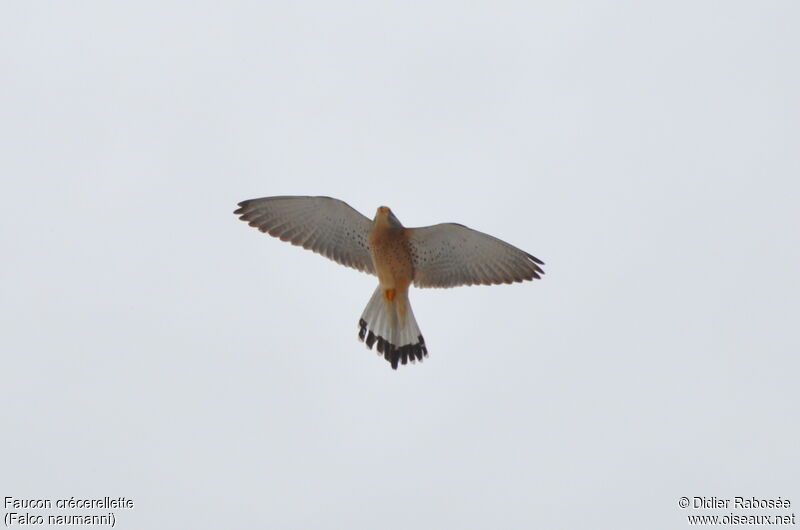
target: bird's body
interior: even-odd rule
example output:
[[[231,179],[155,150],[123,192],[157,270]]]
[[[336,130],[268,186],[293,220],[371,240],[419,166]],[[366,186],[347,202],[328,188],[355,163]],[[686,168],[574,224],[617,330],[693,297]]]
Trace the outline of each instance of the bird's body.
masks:
[[[396,290],[406,291],[413,280],[414,269],[409,244],[407,230],[401,225],[392,223],[389,208],[382,207],[378,210],[373,226],[368,235],[368,240],[373,262],[381,287],[387,291]]]
[[[377,341],[377,349],[396,369],[398,362],[405,364],[409,361],[420,360],[427,354],[423,339],[412,313],[408,297],[408,290],[414,278],[414,268],[408,230],[400,223],[387,207],[379,207],[368,236],[368,240],[374,268],[378,277],[379,285],[359,321],[359,336],[371,350],[373,341]]]
[[[377,342],[377,349],[394,368],[409,361],[422,360],[427,350],[412,311],[408,296],[409,287],[413,284],[419,287],[450,287],[461,285],[510,283],[540,278],[542,262],[533,256],[493,237],[457,224],[449,223],[419,228],[405,228],[387,206],[380,206],[372,222],[342,201],[326,197],[265,197],[241,202],[235,213],[243,220],[262,231],[319,253],[339,263],[377,276],[379,284],[359,320],[359,337],[370,349]]]

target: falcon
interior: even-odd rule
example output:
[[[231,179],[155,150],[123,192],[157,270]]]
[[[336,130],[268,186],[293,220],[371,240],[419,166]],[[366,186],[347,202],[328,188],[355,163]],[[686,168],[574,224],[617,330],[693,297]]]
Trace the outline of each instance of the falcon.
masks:
[[[341,200],[328,197],[290,196],[275,196],[242,201],[234,212],[243,221],[265,233],[322,255],[340,264],[377,276],[378,285],[360,318],[358,337],[370,349],[374,346],[395,371],[399,365],[421,360],[429,354],[411,307],[408,294],[411,284],[420,288],[446,288],[458,286],[508,284],[541,278],[543,261],[497,238],[456,223],[446,223],[416,228],[405,228],[388,207],[379,206],[372,221]]]

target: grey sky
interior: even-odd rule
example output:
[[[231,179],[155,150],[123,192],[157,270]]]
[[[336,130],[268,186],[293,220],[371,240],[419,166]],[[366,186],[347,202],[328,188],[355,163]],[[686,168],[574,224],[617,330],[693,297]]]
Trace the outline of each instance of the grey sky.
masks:
[[[681,528],[688,524],[679,496],[789,497],[800,512],[798,390],[800,126],[797,26],[800,14],[797,2],[490,2],[483,3],[287,2],[4,2],[0,10],[0,152],[2,413],[0,495],[17,497],[128,496],[137,502],[133,512],[118,512],[118,528],[621,528]],[[369,217],[385,203],[407,227],[454,221],[499,237],[546,261],[544,280],[524,285],[412,291],[411,302],[431,355],[425,362],[395,371],[357,340],[357,322],[377,280],[249,229],[231,213],[240,199],[283,194],[328,195],[343,199]]]

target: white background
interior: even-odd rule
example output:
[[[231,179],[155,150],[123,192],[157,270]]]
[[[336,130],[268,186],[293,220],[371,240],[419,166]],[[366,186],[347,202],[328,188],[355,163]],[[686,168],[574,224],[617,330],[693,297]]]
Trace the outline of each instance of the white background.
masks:
[[[261,2],[17,2],[0,7],[0,221],[1,497],[128,496],[136,509],[117,513],[117,528],[443,529],[530,528],[684,528],[687,514],[717,512],[679,509],[679,496],[789,498],[800,508],[798,399],[800,104],[800,9],[796,2]],[[524,285],[412,291],[411,300],[431,355],[422,363],[395,371],[357,340],[357,321],[376,279],[261,234],[231,215],[239,200],[282,194],[335,196],[371,217],[385,203],[407,227],[454,221],[493,234],[545,260],[545,279]]]

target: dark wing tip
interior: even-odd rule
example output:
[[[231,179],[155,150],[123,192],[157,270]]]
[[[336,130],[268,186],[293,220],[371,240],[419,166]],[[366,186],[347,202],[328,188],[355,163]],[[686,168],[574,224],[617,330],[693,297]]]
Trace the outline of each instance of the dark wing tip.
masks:
[[[534,262],[540,265],[544,265],[545,263],[541,260],[530,254],[527,254],[526,252],[527,257]]]
[[[237,204],[238,208],[232,212],[236,215],[240,215],[243,214],[245,210],[247,205],[250,201],[249,200],[245,200],[238,203]]]

